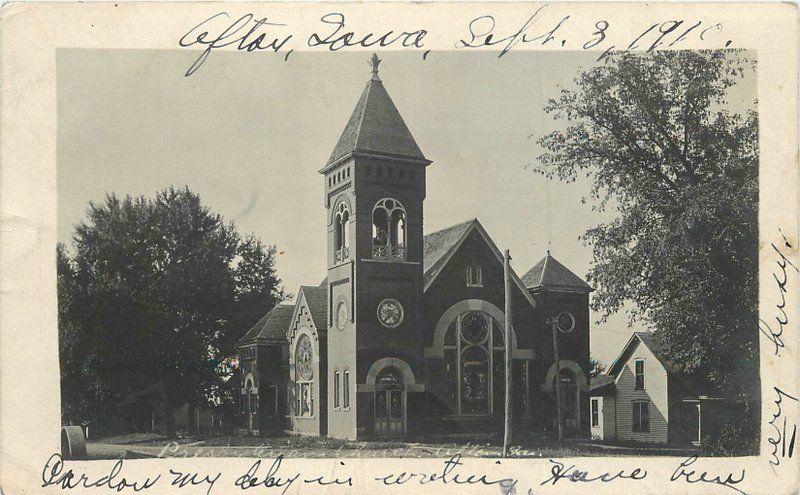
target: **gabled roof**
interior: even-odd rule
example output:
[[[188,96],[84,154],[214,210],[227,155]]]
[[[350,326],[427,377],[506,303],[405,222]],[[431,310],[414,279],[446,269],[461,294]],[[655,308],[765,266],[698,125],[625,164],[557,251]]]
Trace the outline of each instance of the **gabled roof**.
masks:
[[[239,346],[255,343],[286,343],[286,331],[290,324],[294,309],[294,305],[290,304],[278,304],[258,321],[251,329],[247,331],[237,344]]]
[[[326,332],[328,316],[327,311],[327,291],[328,289],[327,278],[318,286],[301,286],[300,291],[304,295],[311,317],[318,332]]]
[[[375,72],[364,89],[323,171],[355,152],[360,152],[413,159],[429,163],[423,154],[385,88]]]
[[[625,362],[629,359],[631,351],[635,345],[640,344],[645,345],[668,372],[670,371],[669,359],[665,348],[654,336],[651,332],[634,332],[631,336],[629,340],[623,348],[620,354],[615,360],[609,368],[607,375],[615,377],[624,366]]]
[[[425,285],[426,288],[444,265],[450,254],[465,236],[466,233],[478,219],[473,219],[432,233],[424,236],[423,241],[423,269]]]
[[[537,289],[558,290],[572,292],[590,292],[594,289],[583,280],[554,258],[548,251],[545,257],[530,269],[521,279],[528,289]]]
[[[504,262],[503,254],[477,219],[473,219],[424,236],[423,243],[423,268],[424,290],[426,292],[433,282],[468,237],[471,232],[475,231],[481,236],[500,263]],[[535,306],[534,300],[512,268],[510,272],[512,282],[516,284],[531,305]]]

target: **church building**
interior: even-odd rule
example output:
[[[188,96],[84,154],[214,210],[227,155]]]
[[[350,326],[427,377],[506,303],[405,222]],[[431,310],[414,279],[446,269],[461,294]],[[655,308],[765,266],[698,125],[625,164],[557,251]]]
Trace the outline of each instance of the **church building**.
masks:
[[[379,59],[373,54],[372,73],[336,145],[319,173],[324,177],[327,239],[327,272],[321,284],[301,287],[293,306],[278,305],[239,341],[245,433],[260,434],[268,430],[287,430],[297,434],[347,439],[412,436],[433,432],[497,431],[503,424],[505,390],[505,314],[504,266],[502,252],[477,218],[425,235],[423,206],[426,195],[426,169],[434,163],[420,149],[379,77]],[[514,428],[553,433],[557,428],[556,388],[560,390],[562,427],[567,436],[588,436],[589,296],[592,288],[549,253],[521,277],[511,270],[513,319],[510,334]],[[561,365],[555,363],[556,347]]]

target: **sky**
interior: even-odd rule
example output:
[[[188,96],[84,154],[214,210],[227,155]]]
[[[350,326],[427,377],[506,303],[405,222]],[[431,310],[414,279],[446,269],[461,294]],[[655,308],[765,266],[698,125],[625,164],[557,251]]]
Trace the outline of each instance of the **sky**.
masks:
[[[325,164],[371,73],[367,52],[326,54],[294,52],[288,59],[268,53],[212,53],[203,66],[188,79],[183,74],[199,55],[197,51],[60,49],[57,54],[58,113],[58,241],[70,244],[75,225],[85,218],[88,201],[102,201],[107,193],[151,196],[171,185],[193,189],[209,208],[235,224],[240,233],[252,232],[266,243],[278,245],[277,272],[288,292],[296,293],[300,284],[316,284],[326,276],[324,179],[317,171]],[[577,238],[589,228],[614,218],[614,212],[595,212],[580,199],[588,194],[589,184],[584,178],[570,184],[549,180],[531,170],[542,150],[537,137],[562,126],[543,111],[543,105],[597,57],[587,53],[511,52],[501,59],[490,53],[432,52],[424,62],[418,53],[381,52],[380,77],[426,157],[434,161],[427,169],[427,196],[424,205],[425,233],[477,217],[501,249],[510,249],[514,270],[521,276],[550,250],[554,257],[585,279],[593,252]],[[591,330],[592,356],[610,364],[632,332],[624,315],[615,315],[601,325],[594,314]]]

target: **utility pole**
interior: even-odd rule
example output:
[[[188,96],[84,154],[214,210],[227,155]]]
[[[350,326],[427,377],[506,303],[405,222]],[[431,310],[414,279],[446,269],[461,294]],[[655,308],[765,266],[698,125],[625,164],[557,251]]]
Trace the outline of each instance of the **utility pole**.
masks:
[[[505,359],[505,381],[504,422],[504,434],[502,455],[505,459],[508,453],[508,450],[512,437],[512,362],[511,330],[512,324],[512,305],[511,301],[512,297],[511,285],[510,262],[510,252],[506,249],[504,257],[504,282],[505,304],[505,333],[504,337],[505,351],[504,355]]]
[[[550,320],[552,329],[554,352],[554,357],[556,365],[556,373],[555,377],[556,387],[556,405],[557,411],[558,443],[560,448],[563,441],[562,409],[561,404],[560,367],[560,360],[558,342],[557,316],[552,316]]]

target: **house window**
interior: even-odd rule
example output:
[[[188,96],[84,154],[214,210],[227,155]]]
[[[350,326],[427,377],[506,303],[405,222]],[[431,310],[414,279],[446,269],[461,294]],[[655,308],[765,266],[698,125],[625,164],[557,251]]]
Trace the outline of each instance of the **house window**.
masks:
[[[313,416],[313,380],[314,376],[313,367],[313,348],[310,339],[307,335],[302,335],[298,340],[295,355],[295,365],[296,383],[295,387],[296,403],[296,415],[301,416]]]
[[[595,427],[599,426],[599,400],[594,397],[591,401],[591,427]]]
[[[644,360],[635,360],[635,390],[644,390],[645,386],[644,385]]]
[[[348,224],[349,220],[349,212],[347,206],[343,201],[337,206],[334,221],[335,262],[340,263],[348,259],[350,255],[349,254]]]
[[[466,285],[469,287],[483,287],[482,276],[482,271],[481,266],[473,266],[471,265],[466,267]]]
[[[638,432],[650,432],[649,402],[633,402],[633,431]]]
[[[445,335],[443,349],[444,361],[443,365],[444,380],[448,393],[446,400],[452,414],[461,415],[484,415],[491,414],[495,403],[502,400],[504,373],[504,344],[501,326],[488,314],[477,311],[470,311],[460,315],[452,322]]]
[[[346,410],[350,407],[350,402],[349,371],[345,369],[343,376],[343,406]]]
[[[397,200],[386,198],[376,203],[373,212],[373,227],[372,231],[373,259],[386,261],[405,260],[406,254],[406,213],[404,208]]]
[[[339,409],[340,405],[340,374],[337,370],[334,373],[334,409]]]

